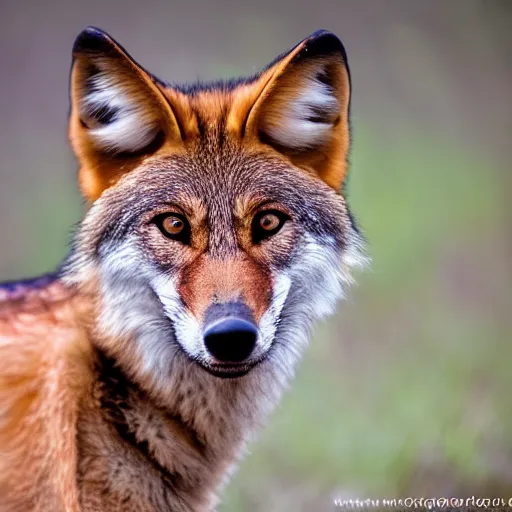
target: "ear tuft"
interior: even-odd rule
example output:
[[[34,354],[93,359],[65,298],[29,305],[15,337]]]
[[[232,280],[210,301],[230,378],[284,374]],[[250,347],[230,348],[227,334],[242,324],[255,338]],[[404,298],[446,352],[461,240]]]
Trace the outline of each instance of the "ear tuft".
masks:
[[[180,130],[173,110],[155,79],[132,59],[123,48],[108,35],[97,28],[89,27],[80,33],[74,43],[70,90],[71,110],[69,133],[73,148],[80,162],[80,180],[83,192],[90,200],[95,200],[103,190],[116,182],[122,174],[134,168],[141,159],[156,152],[165,143],[176,146],[182,143]]]
[[[101,151],[113,153],[133,153],[140,152],[156,138],[161,130],[162,112],[158,104],[157,94],[148,76],[111,37],[99,29],[89,26],[77,36],[73,48],[74,63],[73,67],[72,94],[75,98],[78,115],[83,126],[87,131],[92,143]]]
[[[294,48],[273,62],[262,74],[253,87],[259,91],[247,117],[246,134],[254,135],[287,157],[297,166],[314,172],[330,186],[338,190],[342,184],[346,173],[349,144],[349,127],[350,79],[345,50],[340,40],[332,33],[321,29],[302,41]]]
[[[78,105],[80,118],[94,144],[101,150],[113,153],[136,153],[151,144],[161,130],[161,113],[151,100],[144,99],[139,83],[126,80],[126,76],[122,73],[116,72],[115,65],[106,59],[99,59],[84,69],[84,78],[80,99]]]
[[[272,99],[265,108],[260,127],[261,134],[270,138],[276,144],[297,151],[307,150],[327,143],[332,135],[332,129],[339,118],[339,104],[330,81],[327,68],[324,62],[320,61],[308,67],[307,74],[300,77],[294,76],[292,80],[287,80],[273,95]]]

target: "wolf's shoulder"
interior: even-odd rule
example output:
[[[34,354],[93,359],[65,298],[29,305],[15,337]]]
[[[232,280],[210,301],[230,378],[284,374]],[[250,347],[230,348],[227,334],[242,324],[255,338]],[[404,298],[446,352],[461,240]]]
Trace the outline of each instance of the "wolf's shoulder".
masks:
[[[79,316],[81,312],[81,300],[75,291],[69,288],[60,279],[26,281],[0,285],[0,418],[5,419],[5,414],[10,414],[8,405],[21,395],[30,396],[24,403],[28,411],[37,405],[39,399],[44,407],[50,406],[50,399],[67,387],[74,387],[76,374],[71,379],[71,373],[84,372],[90,365],[92,352],[84,325]],[[4,446],[0,441],[0,449]]]
[[[0,336],[8,336],[14,339],[18,336],[30,335],[46,337],[49,332],[60,329],[64,327],[69,328],[77,325],[76,292],[65,284],[57,275],[50,274],[35,278],[19,281],[0,283]]]
[[[2,498],[1,510],[32,510],[75,510],[76,418],[80,398],[87,387],[91,372],[91,348],[84,331],[77,322],[72,292],[56,279],[45,283],[15,283],[0,287],[0,494]]]

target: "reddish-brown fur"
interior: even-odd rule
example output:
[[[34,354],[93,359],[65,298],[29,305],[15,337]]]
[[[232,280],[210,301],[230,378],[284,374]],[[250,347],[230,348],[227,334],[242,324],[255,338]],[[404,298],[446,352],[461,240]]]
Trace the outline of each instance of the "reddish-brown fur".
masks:
[[[72,294],[58,282],[43,289],[26,292],[14,303],[0,302],[0,508],[1,512],[30,511],[78,511],[76,479],[76,424],[80,400],[91,379],[91,348],[86,332],[82,327],[85,302]]]
[[[183,270],[179,291],[184,302],[199,320],[203,321],[204,313],[209,305],[215,302],[223,303],[241,301],[245,303],[252,311],[256,320],[259,321],[269,305],[272,290],[269,273],[264,267],[259,265],[253,260],[246,258],[237,260],[217,261],[203,255]]]

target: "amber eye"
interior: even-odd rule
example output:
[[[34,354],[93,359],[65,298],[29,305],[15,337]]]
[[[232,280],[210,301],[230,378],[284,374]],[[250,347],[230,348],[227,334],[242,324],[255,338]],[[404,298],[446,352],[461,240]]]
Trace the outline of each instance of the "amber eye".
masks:
[[[185,225],[182,219],[175,216],[170,216],[165,218],[162,222],[162,228],[169,234],[174,236],[179,234],[183,230]]]
[[[185,243],[189,243],[190,239],[190,228],[185,218],[181,214],[171,213],[165,213],[156,216],[153,220],[164,236]]]
[[[253,242],[257,243],[278,233],[284,224],[289,218],[286,214],[276,210],[264,211],[257,214],[253,220],[252,233]]]

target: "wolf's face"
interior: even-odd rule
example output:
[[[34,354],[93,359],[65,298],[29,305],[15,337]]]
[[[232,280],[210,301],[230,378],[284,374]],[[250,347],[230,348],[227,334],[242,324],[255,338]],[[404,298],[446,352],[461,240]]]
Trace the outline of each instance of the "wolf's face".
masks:
[[[98,297],[99,324],[96,329],[106,351],[124,363],[131,373],[164,383],[172,371],[200,371],[215,378],[238,378],[268,369],[289,376],[312,321],[331,311],[349,279],[349,267],[361,262],[361,241],[340,190],[345,175],[348,140],[349,81],[345,55],[339,40],[329,33],[314,34],[251,80],[185,89],[166,87],[136,65],[114,41],[96,30],[88,30],[76,41],[72,79],[71,139],[81,163],[81,182],[83,191],[92,204],[76,236],[74,251],[66,270],[68,279]]]

